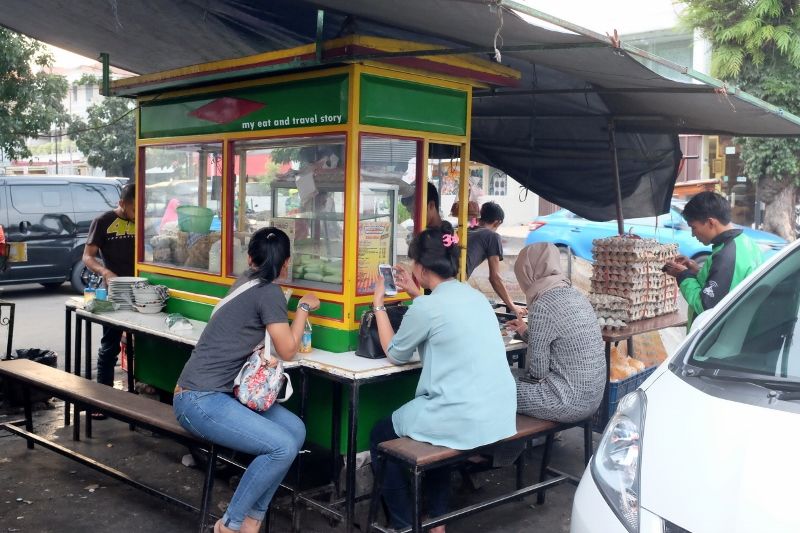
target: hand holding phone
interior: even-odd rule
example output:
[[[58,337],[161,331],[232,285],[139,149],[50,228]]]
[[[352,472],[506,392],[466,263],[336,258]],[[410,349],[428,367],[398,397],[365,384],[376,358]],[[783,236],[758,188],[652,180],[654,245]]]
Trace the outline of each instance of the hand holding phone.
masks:
[[[393,296],[397,294],[397,288],[393,269],[391,265],[381,264],[379,267],[379,273],[383,281],[384,287],[385,295],[389,296]]]

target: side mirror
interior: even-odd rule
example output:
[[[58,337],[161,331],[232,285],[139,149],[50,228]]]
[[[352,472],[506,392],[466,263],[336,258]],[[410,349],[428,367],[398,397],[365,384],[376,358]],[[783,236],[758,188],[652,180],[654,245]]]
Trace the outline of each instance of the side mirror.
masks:
[[[59,218],[60,222],[65,231],[66,231],[70,234],[77,234],[77,224],[69,218],[69,216],[61,214]]]

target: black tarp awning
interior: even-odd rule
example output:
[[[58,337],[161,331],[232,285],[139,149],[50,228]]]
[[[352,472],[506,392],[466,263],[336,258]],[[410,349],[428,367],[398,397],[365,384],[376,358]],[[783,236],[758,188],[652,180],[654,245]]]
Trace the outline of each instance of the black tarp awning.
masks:
[[[615,119],[625,216],[646,216],[667,211],[680,157],[677,134],[691,132],[739,135],[799,136],[800,119],[768,105],[736,89],[680,66],[668,65],[687,79],[686,83],[663,78],[633,59],[643,53],[627,46],[613,46],[607,38],[556,20],[511,1],[435,0],[214,0],[141,0],[135,3],[112,0],[4,0],[0,25],[91,58],[107,51],[114,66],[142,74],[313,43],[317,36],[317,8],[326,10],[321,38],[328,39],[351,33],[417,41],[458,49],[469,48],[473,54],[489,58],[500,27],[502,63],[523,72],[522,82],[518,88],[477,92],[473,102],[471,159],[498,167],[536,193],[587,218],[603,220],[615,218],[614,193],[608,131],[609,119]],[[517,14],[520,10],[579,33],[551,31],[532,24]]]

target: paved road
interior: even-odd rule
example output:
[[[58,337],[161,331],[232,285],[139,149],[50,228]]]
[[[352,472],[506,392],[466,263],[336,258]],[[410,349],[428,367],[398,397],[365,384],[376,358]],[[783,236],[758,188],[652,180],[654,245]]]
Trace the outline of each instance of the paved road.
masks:
[[[13,345],[13,349],[28,348],[40,348],[52,350],[59,354],[59,367],[63,369],[64,341],[64,327],[65,301],[69,298],[76,295],[71,289],[69,284],[65,283],[56,290],[48,290],[37,284],[6,286],[0,287],[0,299],[11,301],[16,303]],[[99,327],[93,327],[93,347],[99,346],[101,333]],[[0,331],[0,338],[2,342],[0,350],[5,350],[5,331]]]

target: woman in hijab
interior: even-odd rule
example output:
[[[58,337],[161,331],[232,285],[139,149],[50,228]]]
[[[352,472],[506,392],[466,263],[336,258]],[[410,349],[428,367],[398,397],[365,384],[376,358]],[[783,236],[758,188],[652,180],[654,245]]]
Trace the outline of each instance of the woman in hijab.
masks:
[[[547,243],[536,243],[523,248],[516,261],[514,269],[519,285],[526,295],[528,306],[528,325],[518,319],[508,323],[528,342],[526,368],[516,370],[518,412],[533,417],[561,422],[574,422],[586,419],[596,411],[602,399],[606,376],[604,349],[601,333],[593,308],[586,297],[572,286],[569,280],[561,271],[560,253],[554,245]]]

